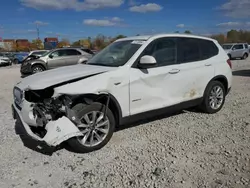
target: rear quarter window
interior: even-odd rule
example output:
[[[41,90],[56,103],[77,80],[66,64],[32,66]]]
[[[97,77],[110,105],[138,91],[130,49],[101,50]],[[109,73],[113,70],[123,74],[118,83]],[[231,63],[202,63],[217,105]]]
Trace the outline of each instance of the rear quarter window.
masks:
[[[218,47],[216,45],[213,41],[203,39],[191,38],[180,38],[178,41],[178,62],[181,63],[191,63],[193,62],[205,60],[215,56],[218,55],[219,51]]]
[[[201,60],[209,59],[210,58],[214,56],[218,55],[219,51],[218,47],[214,44],[214,42],[207,40],[205,40],[199,39],[198,43],[199,43],[200,50],[200,54]]]

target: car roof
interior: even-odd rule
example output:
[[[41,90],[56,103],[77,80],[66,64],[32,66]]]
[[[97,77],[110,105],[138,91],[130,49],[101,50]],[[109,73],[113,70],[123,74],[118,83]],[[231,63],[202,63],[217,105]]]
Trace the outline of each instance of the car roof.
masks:
[[[165,33],[167,34],[159,34],[149,35],[135,36],[124,38],[116,40],[117,41],[134,40],[148,40],[152,38],[154,39],[158,38],[167,37],[183,37],[194,38],[208,40],[213,41],[217,41],[214,39],[210,38],[197,35],[187,34],[170,33]]]
[[[243,44],[249,44],[247,43],[225,43],[222,45],[230,45]]]

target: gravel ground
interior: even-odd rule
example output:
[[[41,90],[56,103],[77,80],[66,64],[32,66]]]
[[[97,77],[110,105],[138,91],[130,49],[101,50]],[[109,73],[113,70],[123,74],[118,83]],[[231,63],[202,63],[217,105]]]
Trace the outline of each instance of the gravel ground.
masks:
[[[212,115],[203,114],[195,112],[185,111],[178,114],[142,123],[116,132],[110,142],[101,150],[87,154],[76,154],[64,148],[53,152],[50,148],[42,147],[36,147],[38,143],[22,136],[21,138],[15,133],[22,130],[15,129],[15,123],[11,115],[10,107],[12,100],[12,86],[21,79],[18,66],[0,67],[0,120],[2,124],[0,128],[0,188],[16,187],[27,188],[32,187],[45,188],[59,188],[64,187],[68,188],[81,187],[114,188],[125,187],[196,188],[214,187],[223,188],[228,187],[232,188],[245,187],[250,187],[250,116],[250,59],[245,61],[239,60],[233,62],[234,74],[232,90],[226,101],[224,108],[219,113]]]

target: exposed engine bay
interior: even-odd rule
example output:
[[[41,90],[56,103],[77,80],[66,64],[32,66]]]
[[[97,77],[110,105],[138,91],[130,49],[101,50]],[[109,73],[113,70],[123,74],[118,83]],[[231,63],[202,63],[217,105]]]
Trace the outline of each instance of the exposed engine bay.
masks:
[[[30,90],[25,92],[25,99],[32,104],[33,110],[33,115],[36,122],[36,127],[31,127],[32,131],[38,136],[52,146],[55,146],[68,139],[72,137],[78,136],[82,136],[82,134],[76,125],[80,122],[76,116],[75,117],[75,112],[71,109],[72,107],[74,97],[71,97],[63,95],[56,98],[52,98],[53,92],[53,88],[49,88],[44,90],[35,90],[37,91]]]
[[[109,100],[109,96],[107,99],[106,95],[100,95],[94,97],[90,95],[73,95],[75,96],[67,95],[61,95],[53,98],[54,90],[53,86],[45,89],[39,90],[31,90],[25,91],[24,96],[25,100],[31,104],[31,111],[33,118],[35,122],[34,125],[30,126],[29,127],[34,134],[39,137],[40,140],[45,141],[48,145],[52,146],[56,146],[65,141],[73,137],[83,136],[77,125],[81,125],[81,120],[77,117],[76,113],[72,108],[77,104],[82,103],[86,104],[90,104],[95,101],[101,101],[106,102],[108,107]],[[104,109],[104,116],[106,116],[107,109],[108,108]]]

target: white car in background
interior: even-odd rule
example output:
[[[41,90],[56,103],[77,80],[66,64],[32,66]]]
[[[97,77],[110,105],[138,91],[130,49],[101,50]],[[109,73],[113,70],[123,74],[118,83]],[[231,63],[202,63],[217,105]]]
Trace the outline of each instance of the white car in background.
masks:
[[[14,87],[13,118],[20,119],[27,133],[33,138],[44,142],[51,146],[56,146],[64,141],[68,142],[72,149],[81,152],[89,152],[102,148],[111,138],[116,127],[125,123],[136,117],[143,118],[157,115],[153,112],[166,113],[166,110],[181,109],[192,107],[197,107],[210,114],[220,111],[224,104],[227,95],[231,88],[232,80],[231,62],[223,49],[216,40],[198,36],[174,34],[162,34],[160,35],[131,37],[117,40],[95,55],[85,64],[81,64],[63,67],[35,74],[29,77],[25,78]]]
[[[12,65],[11,59],[7,57],[1,56],[0,57],[0,65]]]

